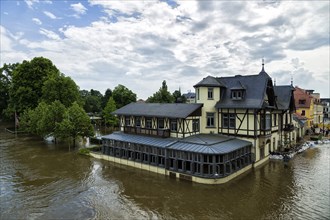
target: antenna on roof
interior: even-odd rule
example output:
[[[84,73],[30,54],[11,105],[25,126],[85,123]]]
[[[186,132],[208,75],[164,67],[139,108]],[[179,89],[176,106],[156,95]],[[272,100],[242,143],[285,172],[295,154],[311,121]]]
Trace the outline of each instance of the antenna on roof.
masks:
[[[274,78],[274,86],[276,86],[276,78]]]
[[[291,75],[291,86],[293,86],[293,75]]]

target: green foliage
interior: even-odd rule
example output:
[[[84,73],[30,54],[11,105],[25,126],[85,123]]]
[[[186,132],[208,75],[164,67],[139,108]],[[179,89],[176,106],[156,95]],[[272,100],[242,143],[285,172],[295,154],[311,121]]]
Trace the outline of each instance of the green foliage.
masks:
[[[11,84],[12,78],[12,74],[15,69],[19,64],[17,63],[13,63],[15,64],[4,64],[2,68],[0,68],[0,118],[4,117],[5,111],[8,107],[9,96],[9,92]]]
[[[105,120],[106,124],[108,124],[113,127],[118,125],[118,121],[119,122],[117,117],[111,114],[113,112],[116,110],[116,104],[113,98],[111,97],[110,97],[108,102],[106,106],[103,111],[103,116]]]
[[[174,102],[174,98],[168,90],[167,85],[165,79],[162,83],[162,87],[157,92],[152,95],[154,96],[149,97],[146,102],[153,103],[172,103]]]
[[[123,85],[119,85],[113,90],[112,95],[112,96],[116,104],[116,106],[118,109],[132,102],[136,102],[136,98],[137,98],[136,94],[134,93],[130,90],[124,86]]]
[[[103,95],[101,107],[103,110],[107,104],[107,103],[109,99],[112,95],[112,90],[108,88],[105,92],[104,97]]]
[[[89,155],[90,151],[89,149],[85,148],[80,148],[78,151],[79,154],[84,155]]]
[[[44,83],[42,89],[42,100],[46,102],[47,103],[51,103],[56,100],[60,101],[64,106],[69,107],[73,102],[77,102],[80,100],[79,89],[75,82],[69,77],[67,77],[63,74],[59,74],[55,73],[57,74],[52,74]]]
[[[83,109],[76,103],[78,102],[74,102],[71,107],[69,107],[64,115],[64,118],[62,122],[57,124],[59,125],[58,126],[56,132],[56,136],[60,137],[61,138],[73,138],[74,142],[77,137],[84,137],[93,136],[94,134],[93,126],[92,125],[89,117]]]
[[[103,96],[99,91],[91,89],[90,92],[86,90],[82,90],[80,91],[80,95],[84,103],[83,106],[84,110],[89,113],[98,113],[102,111],[102,106],[101,108]]]
[[[42,96],[42,87],[44,86],[44,82],[52,75],[59,74],[59,70],[52,63],[50,60],[42,57],[37,57],[29,61],[24,61],[15,68],[12,74],[12,82],[9,93],[10,97],[9,109],[13,109],[20,113],[27,109],[33,109],[38,106],[38,104]]]
[[[185,96],[181,94],[181,91],[179,90],[175,90],[172,95],[173,95],[175,102],[176,103],[186,103],[186,101],[187,101]]]

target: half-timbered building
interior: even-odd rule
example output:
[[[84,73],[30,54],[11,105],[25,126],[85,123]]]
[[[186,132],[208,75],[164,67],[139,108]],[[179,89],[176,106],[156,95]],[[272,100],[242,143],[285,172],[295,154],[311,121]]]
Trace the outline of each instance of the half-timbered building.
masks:
[[[261,72],[256,75],[238,75],[230,77],[216,77],[208,76],[195,85],[196,95],[196,103],[203,103],[201,126],[201,133],[214,133],[231,136],[246,140],[253,143],[253,151],[257,165],[268,159],[269,152],[277,150],[281,147],[288,146],[292,143],[294,136],[292,133],[294,129],[292,122],[292,115],[294,108],[293,88],[291,85],[287,86],[274,86],[271,77],[265,72],[263,63]]]
[[[295,109],[293,95],[294,88],[291,86],[274,86],[271,79],[262,66],[262,71],[256,75],[238,75],[230,77],[218,77],[208,76],[195,85],[196,99],[195,104],[169,103],[131,103],[117,110],[113,113],[119,117],[120,131],[103,137],[102,154],[93,156],[119,163],[167,175],[202,183],[214,184],[226,182],[251,168],[260,164],[267,160],[269,153],[283,147],[288,147],[295,139],[292,114]]]

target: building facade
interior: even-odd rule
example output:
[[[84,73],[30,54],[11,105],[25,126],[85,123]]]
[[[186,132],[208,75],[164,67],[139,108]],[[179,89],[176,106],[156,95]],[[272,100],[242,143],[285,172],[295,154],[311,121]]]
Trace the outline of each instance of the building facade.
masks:
[[[196,104],[170,103],[166,104],[154,103],[131,103],[117,110],[113,114],[119,117],[120,125],[120,131],[103,137],[102,155],[92,154],[96,157],[174,177],[201,183],[212,184],[224,183],[254,167],[268,160],[269,152],[290,147],[296,140],[295,129],[292,114],[295,109],[293,94],[294,89],[291,85],[287,86],[274,86],[271,79],[262,66],[262,71],[256,75],[251,75],[227,77],[218,77],[208,76],[195,85]]]
[[[201,133],[213,133],[231,136],[250,141],[253,145],[252,153],[255,155],[255,160],[258,165],[268,158],[269,152],[290,147],[296,140],[296,136],[294,133],[293,119],[292,114],[295,110],[295,106],[293,94],[294,89],[291,85],[287,86],[273,86],[271,79],[262,66],[262,71],[256,75],[238,75],[231,77],[216,77],[208,76],[194,86],[196,91],[196,103],[203,103],[201,126]]]

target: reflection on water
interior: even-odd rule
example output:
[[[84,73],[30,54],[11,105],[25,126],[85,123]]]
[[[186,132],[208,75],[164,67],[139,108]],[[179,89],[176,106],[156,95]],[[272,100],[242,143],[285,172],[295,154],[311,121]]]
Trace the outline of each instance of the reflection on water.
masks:
[[[291,160],[288,167],[284,167],[283,163],[279,161],[272,161],[226,184],[211,186],[176,180],[160,175],[79,155],[73,150],[69,151],[67,145],[55,145],[33,137],[20,135],[15,140],[15,136],[4,132],[1,127],[0,133],[1,193],[0,197],[1,219],[135,219],[287,219],[329,219],[330,195],[329,190],[330,182],[330,145],[323,145],[316,148],[310,149]]]

